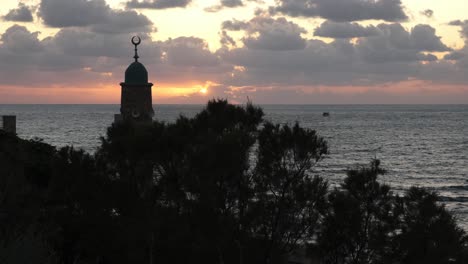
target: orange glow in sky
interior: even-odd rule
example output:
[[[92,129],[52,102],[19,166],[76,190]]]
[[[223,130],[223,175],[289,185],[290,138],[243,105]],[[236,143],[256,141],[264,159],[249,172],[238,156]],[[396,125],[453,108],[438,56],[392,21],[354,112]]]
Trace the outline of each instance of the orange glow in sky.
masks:
[[[243,0],[244,5],[234,8],[221,8],[216,12],[205,11],[220,4],[221,0],[193,0],[185,7],[162,9],[128,9],[125,5],[126,0],[105,0],[108,13],[121,14],[128,11],[128,20],[121,24],[100,21],[93,24],[55,26],[47,23],[40,11],[42,0],[6,0],[0,7],[0,103],[96,103],[115,104],[120,102],[120,86],[126,67],[132,62],[133,47],[128,40],[134,35],[144,36],[140,51],[141,62],[145,64],[149,72],[150,82],[154,82],[153,99],[154,103],[197,103],[213,98],[225,97],[236,102],[245,102],[247,97],[265,103],[370,103],[378,101],[385,103],[468,103],[468,21],[465,32],[462,24],[450,25],[454,20],[468,20],[468,0],[431,1],[401,0],[407,20],[350,20],[354,25],[376,27],[380,24],[401,24],[403,33],[378,32],[393,40],[379,39],[360,49],[350,50],[348,44],[354,48],[373,36],[343,38],[315,36],[315,29],[328,19],[322,17],[299,17],[289,14],[268,12],[281,1],[271,0],[255,1]],[[423,33],[422,42],[441,40],[443,48],[431,46],[412,53],[414,41],[404,42],[418,24],[430,27]],[[29,6],[34,21],[8,21],[5,15],[21,5]],[[225,21],[239,22],[237,26],[223,27]],[[122,28],[133,23],[135,28],[121,32]],[[348,85],[348,83],[366,83],[366,85]],[[386,48],[392,44],[400,48]],[[67,19],[56,15],[54,19]],[[149,21],[144,28],[138,26]],[[445,59],[451,56],[456,59]]]

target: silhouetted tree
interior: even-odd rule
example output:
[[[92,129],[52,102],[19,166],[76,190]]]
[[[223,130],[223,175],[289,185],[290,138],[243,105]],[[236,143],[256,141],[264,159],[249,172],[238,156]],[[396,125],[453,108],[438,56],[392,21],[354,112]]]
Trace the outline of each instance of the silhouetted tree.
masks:
[[[26,141],[18,138],[12,134],[5,133],[0,129],[0,262],[16,260],[22,255],[46,258],[48,253],[46,248],[41,249],[35,253],[31,252],[17,253],[10,251],[21,250],[23,245],[34,244],[36,248],[41,248],[39,236],[36,236],[38,226],[34,224],[40,221],[43,202],[46,196],[46,189],[50,178],[52,174],[52,161],[50,157],[54,154],[55,148],[36,140]]]
[[[98,156],[106,158],[117,179],[129,178],[127,182],[139,182],[138,186],[155,190],[151,200],[153,215],[148,217],[152,219],[154,243],[149,246],[155,259],[187,261],[186,256],[197,262],[220,263],[268,263],[273,258],[280,261],[293,249],[314,234],[318,226],[318,220],[324,208],[327,185],[321,178],[311,176],[310,171],[314,164],[320,160],[327,151],[326,142],[313,131],[301,128],[297,123],[294,127],[276,126],[267,122],[261,127],[263,111],[249,104],[245,107],[230,105],[226,100],[210,101],[206,108],[192,119],[181,117],[173,124],[156,122],[150,127],[122,124],[111,127]],[[178,238],[176,252],[169,250],[172,245],[169,236]],[[137,171],[139,167],[152,168],[143,173]],[[181,248],[188,253],[182,256],[178,253]],[[159,230],[173,230],[170,235]],[[136,203],[143,203],[142,198]]]
[[[25,141],[10,134],[0,133],[0,251],[9,252],[16,249],[21,250],[26,245],[34,245],[34,250],[13,255],[0,253],[14,263],[18,263],[22,259],[26,259],[29,263],[33,257],[39,262],[54,261],[58,263],[77,263],[77,261],[88,261],[96,256],[102,255],[102,252],[96,253],[103,245],[102,240],[110,238],[103,234],[110,223],[110,215],[105,204],[107,191],[103,185],[104,177],[99,177],[97,168],[93,157],[83,152],[67,147],[59,150],[38,140]]]
[[[327,152],[327,146],[325,141],[316,135],[315,131],[304,129],[297,124],[293,127],[276,125],[267,122],[261,130],[258,139],[258,150],[257,163],[253,178],[255,197],[253,203],[256,213],[255,236],[262,241],[263,262],[269,263],[273,255],[277,260],[296,249],[298,244],[302,244],[314,236],[319,228],[321,216],[326,210],[327,183],[320,177],[311,175],[311,170],[316,163],[320,161]]]
[[[435,193],[427,191],[421,188],[414,187],[407,191],[405,195],[402,199],[402,219],[400,228],[400,232],[396,238],[397,245],[396,250],[400,263],[425,263],[429,264],[468,263],[468,239],[465,232],[461,228],[457,226],[456,220],[452,214],[446,210],[443,205],[438,204],[438,197]]]
[[[263,110],[252,105],[234,106],[223,100],[213,100],[194,118],[180,116],[174,123],[154,122],[150,124],[126,122],[112,125],[95,156],[70,147],[58,149],[37,140],[22,140],[11,134],[0,132],[0,263],[26,263],[32,259],[51,264],[204,263],[240,264],[259,263],[286,263],[290,254],[314,243],[325,263],[467,263],[467,245],[466,233],[457,226],[453,215],[437,202],[437,195],[417,188],[410,189],[402,198],[393,194],[388,186],[378,183],[378,176],[384,173],[378,161],[373,161],[371,166],[350,170],[341,187],[329,192],[327,181],[314,174],[314,167],[328,152],[326,142],[312,130],[295,125],[279,125],[263,121]]]
[[[109,256],[117,241],[111,238],[117,230],[112,218],[110,190],[108,181],[97,168],[95,159],[81,150],[76,150],[70,147],[66,147],[57,151],[53,157],[54,169],[48,188],[44,206],[47,212],[43,220],[47,225],[46,238],[49,244],[55,251],[60,263],[66,264],[95,262],[98,256],[105,255]]]
[[[419,188],[412,188],[402,197],[392,194],[389,187],[378,183],[377,176],[384,173],[378,160],[374,160],[369,167],[365,167],[349,171],[341,189],[336,189],[329,195],[330,209],[327,214],[318,242],[324,263],[463,263],[467,261],[467,238],[465,232],[457,226],[455,219],[442,205],[437,204],[438,196]]]
[[[389,186],[380,184],[377,180],[377,176],[386,172],[380,168],[379,160],[374,160],[369,167],[364,167],[357,169],[349,170],[341,189],[334,190],[329,196],[330,208],[325,219],[322,232],[319,237],[319,243],[324,262],[340,264],[351,263],[385,263],[392,237],[396,235],[397,231],[398,211],[395,206],[394,197],[390,191]]]

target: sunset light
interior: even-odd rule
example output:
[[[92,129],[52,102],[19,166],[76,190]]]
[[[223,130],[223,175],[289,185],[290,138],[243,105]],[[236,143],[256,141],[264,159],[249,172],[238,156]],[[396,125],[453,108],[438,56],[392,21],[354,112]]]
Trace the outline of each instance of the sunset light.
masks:
[[[468,103],[468,93],[448,94],[442,98],[434,91],[447,88],[453,90],[468,84],[468,46],[468,16],[465,11],[468,7],[466,0],[451,0],[449,5],[437,0],[420,1],[404,0],[353,1],[297,0],[272,0],[258,1],[236,0],[189,0],[173,1],[151,0],[9,0],[0,7],[0,60],[0,103],[33,102],[40,91],[30,93],[23,89],[39,87],[80,87],[85,95],[99,87],[107,87],[100,95],[112,91],[117,94],[107,97],[78,97],[87,103],[118,98],[118,84],[122,82],[124,67],[132,59],[124,55],[128,52],[128,39],[135,35],[141,36],[140,61],[144,63],[154,83],[155,94],[161,95],[159,103],[198,103],[202,95],[245,101],[247,97],[263,103],[317,103],[372,103],[376,99],[390,104],[408,100],[412,103]],[[403,88],[409,80],[424,83],[429,92],[411,89],[402,93],[392,92],[392,97],[381,98],[389,84]],[[46,99],[51,102],[67,102],[71,100],[65,96]],[[230,87],[252,87],[237,91]],[[216,83],[212,89],[206,83]],[[274,87],[268,91],[261,87]],[[344,91],[336,94],[336,88]]]
[[[468,264],[468,0],[51,0],[2,0],[0,12],[0,264],[40,263],[45,264],[312,264]]]

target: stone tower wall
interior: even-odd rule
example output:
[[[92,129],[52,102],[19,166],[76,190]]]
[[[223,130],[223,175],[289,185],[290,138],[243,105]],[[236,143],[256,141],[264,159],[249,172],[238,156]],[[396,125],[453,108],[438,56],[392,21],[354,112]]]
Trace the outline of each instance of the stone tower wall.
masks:
[[[138,85],[122,83],[121,106],[120,112],[123,120],[139,120],[143,121],[147,120],[151,121],[154,114],[152,106],[152,93],[151,89],[152,85],[151,83],[148,84]]]

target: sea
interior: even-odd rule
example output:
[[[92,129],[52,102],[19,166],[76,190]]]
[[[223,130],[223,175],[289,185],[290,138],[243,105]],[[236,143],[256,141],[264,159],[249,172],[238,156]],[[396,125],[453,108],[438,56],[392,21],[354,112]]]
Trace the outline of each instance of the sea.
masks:
[[[446,207],[453,212],[464,229],[468,231],[468,105],[260,105],[264,110],[266,119],[276,123],[289,124],[299,122],[301,126],[315,130],[328,141],[330,154],[315,167],[315,174],[323,176],[330,182],[331,188],[339,187],[348,169],[368,164],[374,158],[380,159],[387,173],[379,178],[381,182],[392,186],[396,192],[402,193],[412,186],[425,187],[438,193]],[[100,144],[100,138],[105,136],[107,127],[112,124],[115,114],[119,112],[119,105],[0,105],[0,115],[17,115],[17,134],[24,139],[38,138],[57,147],[72,145],[92,153],[96,151]],[[192,117],[202,109],[204,105],[154,105],[155,119],[173,123],[180,115]],[[330,113],[328,117],[323,116],[324,112]]]

